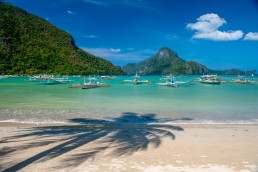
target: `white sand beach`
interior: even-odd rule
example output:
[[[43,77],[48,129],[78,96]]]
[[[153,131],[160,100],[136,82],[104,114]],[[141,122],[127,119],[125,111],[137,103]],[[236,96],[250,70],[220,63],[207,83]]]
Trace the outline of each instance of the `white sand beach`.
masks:
[[[238,171],[245,172],[258,172],[258,125],[198,125],[188,124],[168,125],[164,124],[160,125],[114,124],[38,124],[12,123],[0,123],[0,171],[88,171],[110,171],[114,172],[119,171],[154,171],[158,171],[162,172],[169,171],[184,171],[188,172],[197,171],[203,172],[218,171],[233,172]]]

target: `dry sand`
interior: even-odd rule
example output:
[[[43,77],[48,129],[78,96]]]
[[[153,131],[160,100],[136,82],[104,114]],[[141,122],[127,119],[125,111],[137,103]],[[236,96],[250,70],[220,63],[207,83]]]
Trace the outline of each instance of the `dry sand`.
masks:
[[[47,124],[38,124],[0,123],[0,171],[89,171],[98,172],[110,171],[114,172],[119,171],[144,171],[148,172],[171,171],[178,171],[182,172],[195,171],[201,172],[224,171],[228,172],[235,171],[247,171],[258,172],[258,125],[183,125],[179,124],[171,125],[104,124]]]

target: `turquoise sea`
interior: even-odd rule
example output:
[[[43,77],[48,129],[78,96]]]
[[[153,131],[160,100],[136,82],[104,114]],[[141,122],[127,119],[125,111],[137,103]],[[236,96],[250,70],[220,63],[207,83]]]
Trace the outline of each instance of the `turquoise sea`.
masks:
[[[84,89],[76,88],[68,88],[71,83],[67,84],[51,85],[42,85],[38,83],[26,82],[26,77],[5,78],[0,80],[0,121],[27,122],[40,122],[44,123],[59,122],[65,122],[69,119],[81,118],[104,119],[110,119],[119,117],[126,113],[142,115],[156,115],[155,118],[160,119],[159,122],[170,123],[204,123],[215,124],[219,123],[228,124],[258,124],[258,85],[244,85],[230,84],[212,85],[193,82],[200,76],[180,76],[176,77],[177,81],[190,81],[186,84],[180,85],[176,88],[156,85],[155,83],[159,81],[160,76],[143,76],[140,78],[150,80],[153,84],[143,84],[139,85],[127,84],[122,84],[123,79],[130,79],[133,77],[127,76],[123,76],[107,82],[112,86],[105,88]],[[229,81],[237,77],[235,76],[223,76],[224,81]],[[83,81],[83,77],[70,77],[74,82]],[[258,76],[252,78],[258,82]],[[131,121],[137,123],[138,121]]]

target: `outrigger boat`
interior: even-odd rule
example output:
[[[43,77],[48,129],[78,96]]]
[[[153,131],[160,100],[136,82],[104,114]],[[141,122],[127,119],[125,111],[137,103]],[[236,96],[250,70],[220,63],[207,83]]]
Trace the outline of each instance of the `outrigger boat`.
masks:
[[[50,80],[54,77],[46,75],[32,75],[34,76],[30,76],[29,79],[25,80],[28,82],[41,82],[45,81]]]
[[[101,83],[98,81],[97,80],[94,76],[94,78],[89,77],[90,82],[89,80],[89,82],[85,82],[85,78],[84,77],[84,82],[81,86],[82,89],[99,88],[97,87],[109,87],[110,85],[111,84]]]
[[[68,83],[73,81],[68,79],[70,78],[66,77],[62,77],[64,78],[58,77],[60,78],[52,78],[55,80],[62,83]]]
[[[232,81],[231,82],[231,83],[238,84],[256,84],[256,81],[252,80],[248,80],[243,76],[238,75],[238,78]],[[254,76],[253,74],[252,77]]]
[[[62,82],[57,81],[53,79],[49,79],[43,82],[40,83],[43,85],[53,85],[62,84]]]
[[[177,82],[172,74],[166,76],[164,76],[161,78],[159,79],[163,81],[164,82],[156,83],[156,84],[161,86],[165,86],[176,87],[178,86],[179,82],[178,82]],[[186,82],[181,82],[179,83],[184,83]]]
[[[136,85],[144,83],[152,84],[151,83],[149,80],[140,80],[140,76],[138,76],[137,72],[136,74],[133,78],[132,80],[123,80],[123,83],[132,83]]]
[[[211,84],[221,84],[223,80],[216,75],[205,75],[201,76],[198,80],[200,83]]]
[[[104,80],[114,80],[116,78],[113,76],[104,75],[99,77],[101,78],[99,79]]]

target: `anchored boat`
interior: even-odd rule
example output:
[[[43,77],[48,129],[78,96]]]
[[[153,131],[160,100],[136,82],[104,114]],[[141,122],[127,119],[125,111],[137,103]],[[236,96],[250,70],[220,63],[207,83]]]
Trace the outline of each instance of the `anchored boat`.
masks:
[[[123,80],[123,83],[132,83],[136,85],[144,83],[152,84],[151,83],[149,80],[140,80],[140,76],[138,76],[137,72],[136,74],[133,78],[132,80]]]
[[[198,80],[200,83],[211,84],[221,84],[223,80],[216,75],[205,75],[201,76]]]
[[[99,88],[97,87],[109,87],[110,85],[111,84],[102,83],[98,81],[97,80],[94,76],[93,78],[89,76],[89,82],[85,82],[85,78],[84,77],[84,82],[81,86],[82,89]]]
[[[178,86],[178,81],[177,83],[173,75],[171,74],[167,76],[163,76],[163,77],[159,79],[163,81],[164,82],[156,83],[156,84],[161,86],[165,86],[176,87]]]

